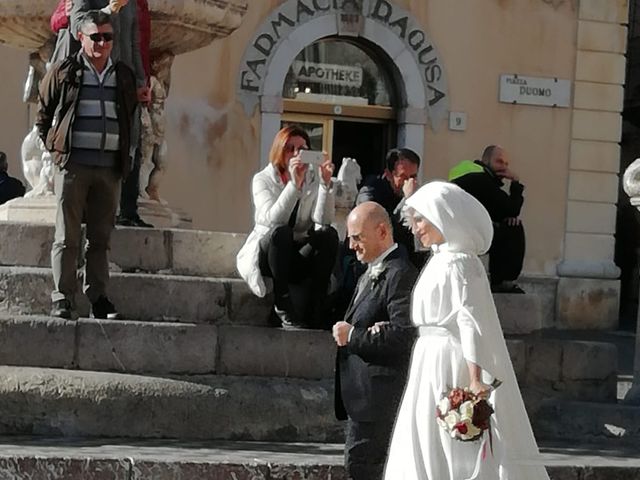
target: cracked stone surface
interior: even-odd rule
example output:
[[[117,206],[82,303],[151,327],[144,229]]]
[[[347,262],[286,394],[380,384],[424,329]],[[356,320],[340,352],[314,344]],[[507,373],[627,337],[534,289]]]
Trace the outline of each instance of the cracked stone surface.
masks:
[[[0,478],[16,478],[34,480],[54,473],[72,479],[92,480],[113,479],[133,480],[152,478],[157,480],[206,478],[210,479],[261,480],[289,479],[308,480],[347,480],[343,467],[342,444],[303,443],[231,442],[183,442],[172,440],[153,440],[149,441],[96,439],[56,439],[25,437],[0,437]],[[573,446],[561,445],[543,448],[542,460],[547,467],[552,480],[611,480],[640,478],[640,462],[634,450],[586,449]]]

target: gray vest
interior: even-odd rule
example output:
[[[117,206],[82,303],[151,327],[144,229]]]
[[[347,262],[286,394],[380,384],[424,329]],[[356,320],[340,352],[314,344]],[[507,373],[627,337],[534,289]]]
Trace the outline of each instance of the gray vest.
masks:
[[[91,166],[108,167],[115,167],[118,161],[119,139],[119,127],[116,103],[116,75],[113,65],[108,68],[101,83],[94,69],[87,65],[83,65],[82,83],[79,93],[74,122],[72,126],[71,141],[71,148],[69,160],[74,163]]]

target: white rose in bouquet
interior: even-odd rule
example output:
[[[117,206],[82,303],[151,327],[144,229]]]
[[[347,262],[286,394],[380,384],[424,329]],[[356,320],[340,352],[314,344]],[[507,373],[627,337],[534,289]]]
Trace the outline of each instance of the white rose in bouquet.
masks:
[[[444,420],[449,430],[452,437],[455,438],[457,434],[457,429],[456,431],[455,426],[459,421],[460,423],[460,418],[459,414],[455,411],[451,411],[445,416]]]
[[[450,409],[450,403],[449,398],[445,397],[440,400],[440,401],[437,406],[441,416],[446,416]]]
[[[481,430],[474,425],[473,424],[471,420],[471,418],[462,420],[464,423],[466,427],[466,433],[460,435],[462,440],[469,440],[477,436],[481,433]]]
[[[467,420],[471,421],[473,417],[474,405],[472,401],[467,401],[463,403],[462,403],[460,407],[459,408],[460,416],[462,421]]]

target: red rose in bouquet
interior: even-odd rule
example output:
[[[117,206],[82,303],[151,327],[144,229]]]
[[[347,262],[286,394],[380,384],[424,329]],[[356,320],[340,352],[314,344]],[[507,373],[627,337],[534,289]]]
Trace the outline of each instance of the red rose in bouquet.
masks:
[[[448,397],[450,404],[450,409],[458,409],[465,400],[465,391],[460,388],[454,388],[449,392]]]
[[[472,423],[477,427],[483,430],[488,429],[491,415],[494,413],[494,409],[492,407],[484,398],[475,402],[473,412]]]

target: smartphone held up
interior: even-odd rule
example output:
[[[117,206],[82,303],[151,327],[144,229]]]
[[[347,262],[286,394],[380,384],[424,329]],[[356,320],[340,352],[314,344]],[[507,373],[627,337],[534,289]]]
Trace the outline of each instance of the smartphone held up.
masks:
[[[300,153],[300,161],[305,164],[320,166],[324,161],[324,156],[323,152],[319,151],[307,150],[301,150]]]

